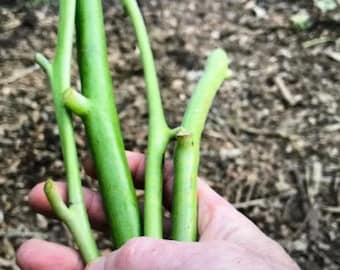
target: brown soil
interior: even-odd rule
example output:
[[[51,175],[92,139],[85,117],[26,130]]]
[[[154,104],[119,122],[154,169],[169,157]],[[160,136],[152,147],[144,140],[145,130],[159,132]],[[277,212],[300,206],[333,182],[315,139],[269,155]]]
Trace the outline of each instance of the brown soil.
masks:
[[[340,107],[340,42],[339,11],[323,17],[306,1],[256,1],[213,1],[203,0],[171,1],[141,1],[150,31],[160,77],[167,118],[173,126],[179,123],[188,98],[201,72],[206,55],[215,47],[222,47],[227,50],[232,61],[233,79],[225,83],[218,95],[210,114],[202,144],[202,158],[200,174],[210,180],[213,187],[256,223],[266,233],[280,242],[305,270],[340,270]],[[59,180],[64,175],[51,97],[45,76],[33,63],[33,54],[38,51],[52,57],[56,38],[57,22],[54,9],[46,7],[31,10],[15,7],[0,7],[0,227],[0,269],[14,269],[14,251],[26,238],[37,237],[70,244],[70,238],[58,221],[35,214],[27,204],[27,192],[37,183],[49,176]],[[131,26],[118,4],[105,5],[110,60],[117,93],[118,103],[127,149],[146,151],[147,118],[142,71]],[[307,31],[296,31],[289,24],[289,17],[302,8],[307,8],[314,17],[314,26]],[[86,147],[81,126],[78,122],[78,140],[82,156],[86,155]],[[101,237],[102,247],[107,247],[109,242]],[[312,40],[317,44],[305,43]],[[87,185],[94,185],[87,179]]]

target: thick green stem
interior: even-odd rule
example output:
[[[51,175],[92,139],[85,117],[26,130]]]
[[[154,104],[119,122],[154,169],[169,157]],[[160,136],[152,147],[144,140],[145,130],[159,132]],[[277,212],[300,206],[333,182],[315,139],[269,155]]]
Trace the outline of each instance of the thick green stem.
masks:
[[[174,159],[174,165],[175,179],[173,193],[172,225],[172,239],[182,241],[195,241],[197,236],[197,178],[197,173],[199,162],[199,144],[194,143],[194,135],[184,129],[178,133]]]
[[[48,192],[52,185],[47,183],[45,191],[53,209],[59,217],[68,227],[71,230],[82,255],[85,261],[89,262],[98,257],[98,253],[89,222],[83,197],[76,147],[72,123],[71,115],[64,105],[63,98],[64,90],[70,87],[71,70],[72,50],[74,31],[75,12],[76,0],[60,0],[60,7],[59,31],[55,58],[51,65],[46,58],[39,54],[36,57],[37,61],[46,72],[49,78],[52,90],[54,103],[59,131],[64,161],[66,167],[66,171],[68,184],[68,193],[69,209],[65,204],[62,208],[56,201],[61,201],[56,197],[58,192]],[[70,213],[72,213],[72,219],[70,219]]]
[[[131,19],[136,35],[144,70],[146,85],[149,116],[149,124],[148,145],[146,165],[145,182],[144,229],[144,235],[158,238],[162,238],[163,234],[162,221],[163,214],[162,207],[162,195],[163,157],[172,134],[166,122],[164,115],[160,93],[156,69],[148,35],[144,21],[136,0],[121,0],[125,8]]]
[[[230,76],[230,72],[228,69],[228,60],[227,56],[223,50],[217,48],[209,57],[206,65],[204,74],[197,86],[189,103],[182,122],[182,130],[178,132],[174,159],[175,173],[175,178],[173,194],[172,225],[172,239],[182,241],[195,241],[197,234],[197,177],[199,162],[199,148],[201,136],[207,116],[213,100],[219,88],[224,80]]]
[[[86,114],[82,116],[85,124],[87,135],[94,160],[108,221],[115,246],[119,247],[128,240],[141,234],[139,211],[135,192],[130,171],[126,159],[115,102],[112,83],[107,56],[106,41],[104,28],[103,15],[101,0],[77,0],[77,16],[76,20],[77,36],[78,60],[82,85],[82,94],[86,97],[90,104],[89,110]]]

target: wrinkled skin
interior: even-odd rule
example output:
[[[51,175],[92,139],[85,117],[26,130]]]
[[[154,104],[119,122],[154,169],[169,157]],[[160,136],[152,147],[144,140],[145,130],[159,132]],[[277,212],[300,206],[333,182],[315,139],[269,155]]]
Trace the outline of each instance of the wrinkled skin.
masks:
[[[160,240],[143,237],[130,240],[121,248],[99,259],[85,268],[89,270],[177,270],[181,269],[192,270],[206,269],[219,270],[299,270],[298,266],[287,254],[280,245],[263,234],[252,222],[239,212],[229,203],[212,190],[204,181],[200,179],[198,187],[199,213],[199,243],[186,243],[167,240]],[[17,263],[22,270],[81,270],[85,267],[77,252],[71,248],[57,244],[33,239],[24,243],[17,252]],[[89,215],[94,228],[105,230],[106,223],[101,201],[99,194],[88,189],[84,189],[84,195]],[[38,212],[49,216],[52,212],[43,191],[43,184],[39,184],[30,192],[29,201],[32,207]],[[145,157],[142,154],[127,152],[130,167],[137,187],[143,187]],[[172,164],[166,162],[164,180],[164,205],[169,207],[170,203],[172,184]],[[66,197],[66,185],[58,182],[57,186],[64,199]],[[85,166],[89,174],[94,176],[92,163],[88,161]]]

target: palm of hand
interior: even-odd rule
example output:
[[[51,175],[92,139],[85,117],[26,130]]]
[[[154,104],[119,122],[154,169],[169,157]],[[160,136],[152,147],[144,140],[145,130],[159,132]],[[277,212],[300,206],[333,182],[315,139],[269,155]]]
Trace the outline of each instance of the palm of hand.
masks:
[[[199,203],[199,243],[187,243],[165,240],[160,240],[143,237],[130,240],[126,245],[90,265],[87,269],[92,270],[175,270],[183,269],[194,270],[205,269],[218,270],[226,269],[231,270],[235,269],[250,270],[298,270],[299,268],[278,244],[264,235],[253,223],[239,212],[235,208],[216,193],[204,182],[200,180],[198,193]],[[71,248],[60,245],[39,240],[29,240],[21,246],[17,253],[17,261],[22,270],[52,270],[56,269],[71,270],[80,270],[84,268],[83,264],[77,252]],[[105,219],[99,194],[84,188],[84,194],[87,207],[92,224],[97,228],[105,228]],[[127,152],[130,167],[137,187],[142,186],[144,177],[144,156],[136,153]],[[30,204],[39,212],[49,215],[51,211],[43,192],[43,185],[39,184],[32,191],[30,195]],[[172,169],[170,164],[166,164],[164,184],[165,204],[169,206],[169,198],[171,198],[172,176],[171,178]],[[66,199],[66,186],[59,182],[58,187],[62,195]],[[89,169],[89,174],[93,174],[93,170]]]

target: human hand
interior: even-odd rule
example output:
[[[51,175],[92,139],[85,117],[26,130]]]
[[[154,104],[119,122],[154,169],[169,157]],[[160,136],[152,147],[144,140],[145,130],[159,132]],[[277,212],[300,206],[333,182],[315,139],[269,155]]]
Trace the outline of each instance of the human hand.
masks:
[[[132,239],[119,249],[99,259],[87,267],[86,270],[176,270],[180,269],[193,270],[205,269],[218,270],[222,269],[235,270],[298,270],[299,268],[281,247],[275,242],[263,234],[252,222],[239,212],[229,203],[212,190],[204,181],[200,180],[198,186],[198,216],[199,242],[187,243],[168,240],[161,240],[144,237]],[[76,251],[68,247],[40,240],[29,240],[20,247],[17,253],[17,263],[22,270],[82,270],[84,266],[81,259]],[[93,226],[97,228],[105,228],[105,217],[99,193],[84,188],[84,193],[87,209]],[[137,188],[142,187],[144,178],[144,155],[127,151],[130,168]],[[51,209],[43,191],[43,184],[39,184],[30,192],[29,201],[33,208],[43,214],[51,214]],[[172,185],[172,167],[171,163],[166,163],[164,178],[164,197],[166,206],[170,205]],[[58,182],[57,186],[63,196],[66,200],[66,185]],[[86,170],[93,176],[93,167],[89,163]]]

